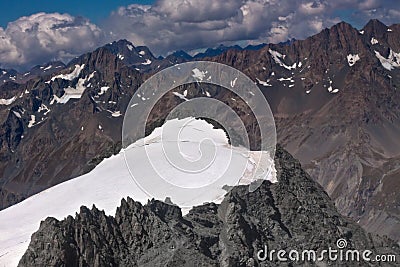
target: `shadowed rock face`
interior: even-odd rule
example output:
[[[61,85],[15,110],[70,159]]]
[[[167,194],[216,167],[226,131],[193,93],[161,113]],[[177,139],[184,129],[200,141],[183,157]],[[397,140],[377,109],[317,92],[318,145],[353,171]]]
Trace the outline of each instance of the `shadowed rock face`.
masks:
[[[114,217],[108,216],[94,207],[90,210],[85,207],[81,208],[80,213],[60,221],[53,218],[48,218],[42,222],[38,231],[33,235],[28,249],[20,261],[19,266],[279,266],[283,263],[276,261],[259,262],[255,254],[266,245],[269,250],[276,249],[296,250],[309,249],[319,250],[331,248],[335,249],[337,239],[342,238],[347,240],[349,248],[362,250],[369,249],[377,253],[398,255],[400,251],[399,246],[389,239],[366,233],[361,227],[339,214],[329,197],[318,184],[311,179],[302,169],[300,163],[284,150],[278,147],[275,159],[279,182],[275,184],[264,182],[260,188],[251,194],[245,186],[236,187],[228,193],[220,206],[212,203],[194,208],[184,217],[178,207],[154,200],[143,206],[131,199],[123,200]],[[310,265],[310,262],[298,262],[287,265]],[[364,261],[353,265],[365,266]]]

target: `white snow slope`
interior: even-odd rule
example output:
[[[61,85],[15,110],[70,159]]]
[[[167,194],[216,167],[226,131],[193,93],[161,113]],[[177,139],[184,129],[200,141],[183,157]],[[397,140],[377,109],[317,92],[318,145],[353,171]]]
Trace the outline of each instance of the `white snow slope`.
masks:
[[[16,266],[29,245],[31,236],[39,227],[41,221],[50,216],[61,220],[69,215],[74,215],[82,205],[90,207],[94,204],[100,209],[104,210],[109,215],[114,215],[117,207],[120,205],[121,199],[129,196],[135,200],[145,203],[149,200],[148,196],[142,191],[131,177],[126,164],[123,150],[119,154],[106,159],[89,173],[47,189],[23,201],[0,212],[0,265],[9,267]],[[236,164],[241,160],[245,161],[247,168],[238,172],[240,185],[248,183],[247,179],[251,173],[259,170],[253,167],[262,152],[252,152],[243,156],[243,149],[235,148],[230,149],[225,134],[222,130],[213,129],[211,125],[202,120],[169,120],[162,128],[168,124],[178,127],[184,127],[183,138],[187,146],[188,140],[197,146],[206,137],[211,138],[218,147],[215,160],[208,170],[203,173],[204,177],[210,177],[226,170],[219,165],[228,158]],[[145,158],[146,154],[164,171],[176,175],[176,170],[170,165],[161,162],[161,140],[160,136],[161,132],[159,127],[149,136],[144,139],[146,149],[141,146],[134,147],[140,140],[127,149],[136,162],[136,166],[146,169],[146,163],[142,163],[141,159]],[[186,146],[185,157],[194,158],[198,156],[199,151]],[[215,195],[224,191],[219,187],[207,195],[209,201],[215,201]],[[272,182],[276,182],[276,173],[275,168],[267,178]],[[178,175],[176,182],[179,183],[184,177]],[[140,170],[145,174],[149,170]],[[184,213],[189,211],[184,209]]]

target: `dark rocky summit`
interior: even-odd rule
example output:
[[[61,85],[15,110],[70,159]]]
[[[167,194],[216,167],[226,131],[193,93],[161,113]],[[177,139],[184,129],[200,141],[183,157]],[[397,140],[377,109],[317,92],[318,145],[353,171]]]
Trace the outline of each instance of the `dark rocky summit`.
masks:
[[[131,199],[123,200],[114,217],[108,216],[94,206],[91,210],[82,206],[80,213],[60,221],[53,218],[48,218],[42,222],[38,231],[33,235],[28,249],[20,261],[19,266],[282,266],[295,266],[299,265],[312,266],[367,266],[366,262],[296,262],[262,261],[257,260],[257,252],[266,245],[269,249],[300,250],[306,249],[320,251],[329,247],[336,249],[336,242],[340,237],[348,241],[347,249],[371,250],[374,254],[393,254],[399,256],[399,246],[388,238],[366,233],[360,226],[339,214],[333,203],[320,185],[313,181],[296,160],[282,148],[278,148],[275,161],[279,182],[274,184],[265,181],[254,193],[249,193],[246,186],[236,187],[228,193],[220,205],[210,203],[194,208],[184,217],[178,207],[154,200],[143,206]],[[398,266],[398,261],[387,265]]]

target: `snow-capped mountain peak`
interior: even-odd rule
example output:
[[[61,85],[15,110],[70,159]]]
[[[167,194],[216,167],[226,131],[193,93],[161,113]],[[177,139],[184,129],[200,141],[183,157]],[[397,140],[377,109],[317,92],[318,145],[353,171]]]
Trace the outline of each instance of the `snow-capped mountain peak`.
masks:
[[[156,129],[143,140],[139,140],[118,154],[104,160],[95,169],[88,173],[45,190],[19,203],[0,212],[0,266],[17,266],[19,260],[28,246],[31,234],[37,230],[41,221],[50,216],[58,219],[62,219],[77,212],[82,205],[89,206],[95,205],[99,208],[104,210],[106,214],[113,215],[122,198],[131,197],[144,204],[153,197],[163,200],[167,197],[171,198],[173,202],[186,201],[187,205],[183,212],[188,212],[191,206],[201,204],[205,202],[220,202],[227,191],[221,187],[225,185],[232,186],[239,184],[249,184],[254,173],[259,170],[254,167],[261,152],[247,152],[240,148],[230,147],[224,131],[220,129],[214,129],[212,125],[203,120],[187,119],[167,121],[162,127]],[[196,149],[203,140],[208,139],[212,140],[216,146],[217,157],[207,169],[197,176],[189,177],[198,179],[188,179],[188,173],[177,169],[166,160],[163,155],[163,145],[170,142],[171,132],[163,133],[165,129],[182,131],[180,146],[184,145],[182,153],[190,158],[199,156]],[[223,166],[232,162],[229,173],[237,176],[229,179],[233,184],[216,183],[212,186],[195,189],[196,193],[189,202],[188,195],[180,195],[168,190],[167,186],[160,184],[153,184],[152,192],[144,192],[140,183],[154,175],[154,168],[146,162],[149,157],[157,167],[157,171],[173,175],[164,177],[171,183],[183,183],[187,186],[194,188],[200,184],[204,184],[204,179],[212,179],[227,171]],[[125,160],[133,160],[138,169],[135,173],[141,173],[144,177],[132,177],[132,173],[127,167]],[[276,183],[276,172],[274,168],[266,179]],[[241,166],[245,166],[245,169],[237,169]],[[272,158],[270,162],[263,162],[271,165]],[[163,197],[161,192],[167,192]],[[167,140],[162,141],[163,135]],[[167,195],[172,193],[176,195]]]

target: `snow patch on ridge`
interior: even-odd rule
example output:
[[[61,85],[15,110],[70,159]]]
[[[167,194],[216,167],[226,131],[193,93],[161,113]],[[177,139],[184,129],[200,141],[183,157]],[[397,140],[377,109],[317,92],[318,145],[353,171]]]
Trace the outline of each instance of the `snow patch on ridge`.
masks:
[[[85,64],[81,64],[83,65],[75,65],[75,68],[71,73],[67,74],[60,74],[51,78],[51,81],[53,81],[59,78],[61,79],[68,80],[72,80],[78,77],[85,66]]]
[[[50,111],[50,110],[46,105],[42,103],[38,110],[39,113],[43,111],[45,111],[44,114],[45,115],[47,115]]]
[[[335,94],[339,92],[339,89],[337,88],[333,88],[332,85],[333,82],[332,81],[329,77],[328,79],[329,83],[330,84],[328,88],[328,92],[332,94]]]
[[[36,119],[35,115],[32,115],[30,116],[31,118],[28,124],[28,128],[29,128],[33,127],[36,121]]]
[[[395,53],[391,48],[389,54],[388,58],[383,57],[378,51],[375,51],[375,54],[384,68],[390,71],[394,68],[396,68],[400,67],[400,53]]]
[[[18,118],[22,118],[21,114],[20,113],[16,111],[12,111],[14,115],[18,117]]]
[[[68,88],[64,89],[64,94],[60,97],[55,96],[57,95],[53,95],[53,99],[51,100],[50,105],[54,104],[54,101],[58,103],[63,104],[67,103],[70,99],[80,99],[82,96],[86,88],[86,87],[83,85],[93,77],[94,73],[92,73],[92,74],[84,78],[80,78],[77,83],[75,87],[68,86]]]
[[[0,99],[0,105],[10,105],[18,98],[15,96],[9,99]]]
[[[360,58],[358,54],[350,54],[348,55],[347,56],[347,60],[350,67],[354,65],[356,62],[360,60]]]
[[[110,112],[112,117],[118,117],[122,116],[122,115],[121,111],[116,111],[112,112],[113,111]]]
[[[284,81],[288,81],[294,83],[293,77],[285,78],[282,77],[276,80],[283,82]]]
[[[283,67],[289,70],[296,69],[297,64],[295,63],[291,66],[289,66],[282,62],[282,60],[287,56],[271,49],[269,49],[269,52],[273,58],[275,62],[276,63],[282,67]]]
[[[107,90],[111,87],[108,86],[104,86],[100,88],[100,92],[98,94],[99,96],[102,95],[107,92]]]
[[[149,59],[146,59],[146,62],[140,64],[145,65],[149,65],[153,62]]]
[[[203,81],[203,80],[205,77],[207,73],[207,71],[200,71],[200,70],[196,68],[192,70],[193,74],[192,73],[192,77],[199,81]]]
[[[267,81],[263,81],[257,78],[256,79],[258,82],[260,84],[267,87],[273,86],[270,84],[269,85],[270,79],[267,79]]]
[[[182,94],[178,92],[173,92],[173,94],[183,100],[188,101],[190,100],[186,98],[185,95]]]
[[[122,54],[118,53],[117,56],[121,61],[122,59],[123,61],[124,57]]]

